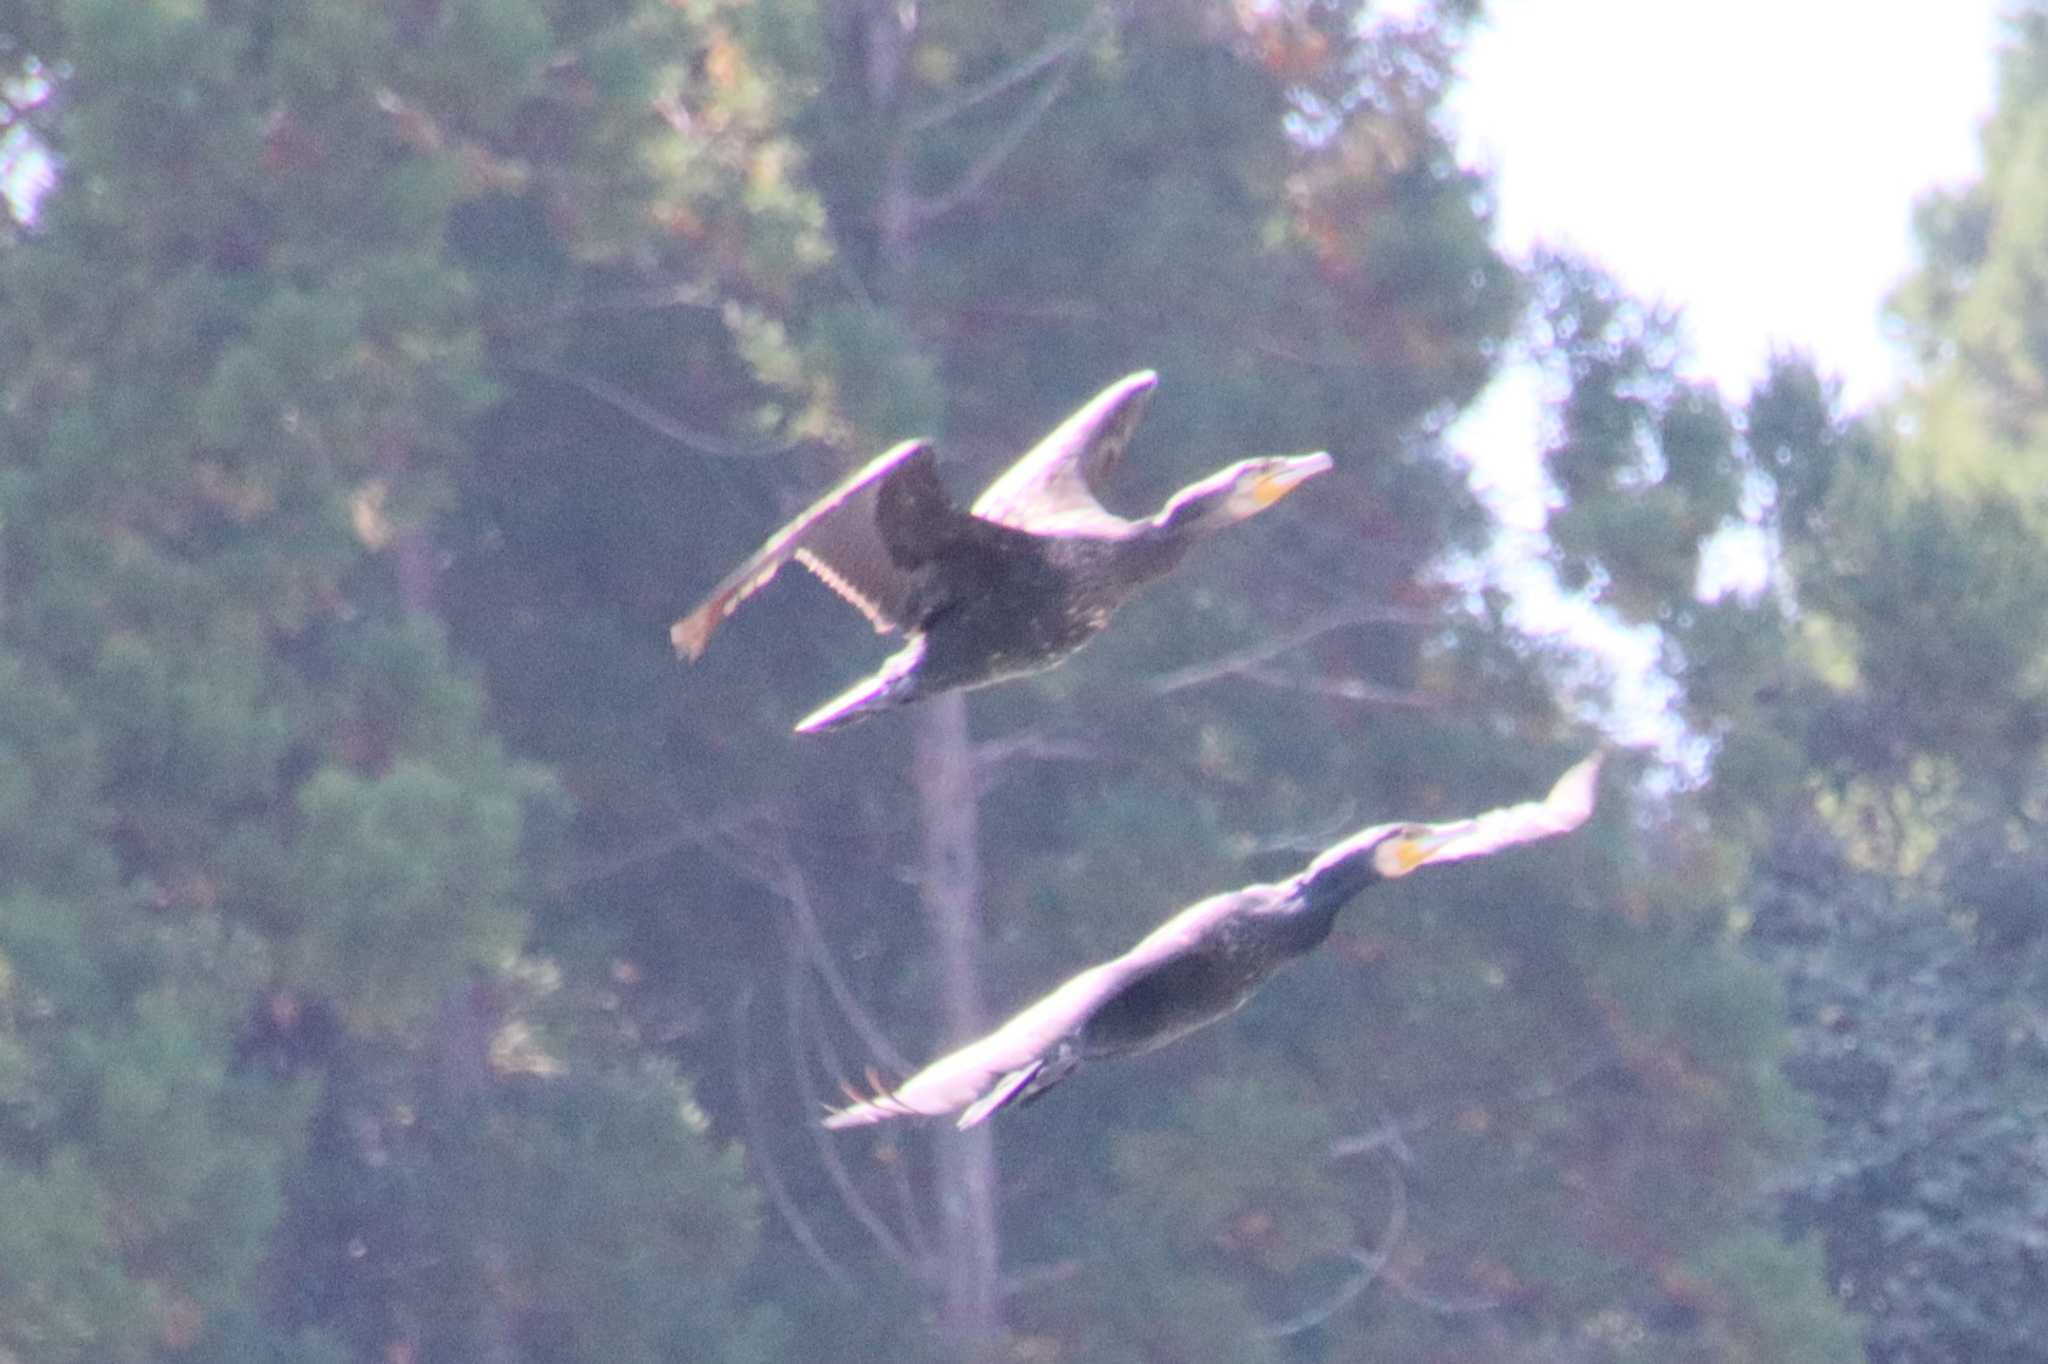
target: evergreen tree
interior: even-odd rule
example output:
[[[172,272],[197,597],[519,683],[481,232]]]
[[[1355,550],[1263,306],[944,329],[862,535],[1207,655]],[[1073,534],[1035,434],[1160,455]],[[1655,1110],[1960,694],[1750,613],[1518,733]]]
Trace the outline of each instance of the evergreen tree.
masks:
[[[2048,13],[2026,4],[2012,14],[1996,110],[1984,133],[1985,174],[1978,184],[1930,199],[1919,212],[1922,265],[1895,301],[1919,371],[1881,424],[1845,419],[1811,378],[1788,368],[1752,406],[1750,441],[1776,484],[1775,532],[1782,549],[1780,601],[1723,630],[1723,652],[1752,692],[1717,684],[1710,706],[1744,775],[1758,858],[1744,908],[1760,950],[1788,975],[1796,1029],[1789,1073],[1819,1101],[1821,1147],[1786,1180],[1789,1219],[1823,1234],[1835,1290],[1862,1314],[1872,1360],[2017,1360],[2038,1353],[2042,1261],[2038,1128],[2045,1090],[2034,1001],[2044,959],[2039,899],[2043,592],[2037,460],[2041,411],[2029,357],[2030,303],[2048,256],[2036,205]]]
[[[480,419],[498,398],[490,310],[544,306],[546,293],[516,298],[465,258],[476,235],[516,232],[549,202],[572,208],[613,154],[652,145],[650,40],[675,62],[705,41],[663,5],[411,4],[151,5],[62,0],[21,13],[13,47],[59,83],[44,136],[62,175],[35,228],[0,258],[0,326],[6,330],[4,529],[5,813],[0,932],[8,1081],[0,1170],[18,1209],[0,1248],[0,1348],[23,1359],[493,1357],[603,1358],[712,1357],[772,1356],[771,1322],[744,1325],[727,1292],[749,1258],[755,1210],[740,1171],[673,1077],[628,1049],[587,991],[550,1034],[542,1024],[568,1006],[515,974],[567,803],[558,785],[491,735],[478,686],[445,648],[432,517],[459,484]],[[596,239],[618,203],[642,232],[645,203],[597,194],[581,224]],[[670,181],[653,165],[599,183]]]
[[[1745,1198],[1796,1137],[1769,982],[1730,948],[1737,834],[1669,820],[1645,841],[1619,799],[1582,838],[1381,897],[1231,1025],[1010,1117],[988,1155],[934,1166],[921,1136],[822,1138],[818,1091],[935,1048],[976,987],[999,1010],[1214,889],[1262,878],[1370,819],[1459,814],[1538,787],[1587,741],[1556,698],[1557,660],[1526,649],[1493,610],[1456,617],[1438,567],[1485,533],[1439,435],[1486,379],[1526,292],[1549,310],[1576,388],[1553,468],[1572,499],[1558,541],[1619,608],[1761,678],[1778,636],[1687,602],[1700,545],[1749,485],[1741,421],[1664,371],[1667,338],[1582,271],[1517,272],[1489,246],[1485,186],[1452,157],[1443,107],[1470,4],[1387,25],[1355,5],[1052,5],[495,0],[163,4],[49,0],[6,8],[0,58],[54,82],[33,120],[60,182],[0,265],[0,1037],[0,1348],[26,1359],[712,1359],[952,1357],[930,1305],[1019,1357],[1842,1358],[1844,1338],[1809,1261],[1760,1228]],[[962,494],[1104,381],[1157,366],[1163,390],[1119,480],[1131,506],[1241,454],[1331,446],[1341,467],[1318,494],[1202,554],[1065,669],[974,698],[964,733],[892,717],[809,743],[786,730],[875,641],[823,591],[782,584],[688,671],[669,657],[664,627],[797,500],[896,437],[937,433]],[[1844,492],[1785,471],[1779,515],[1825,532]],[[1747,750],[1794,800],[1790,725]],[[1812,734],[1846,712],[1780,660]],[[1745,428],[1804,419],[1790,379]],[[992,1223],[944,1210],[980,1168]],[[913,880],[952,857],[959,880],[927,908]],[[1743,687],[1698,685],[1697,715],[1733,714]],[[973,949],[934,952],[935,921]]]
[[[689,234],[585,282],[553,374],[516,374],[461,503],[449,590],[461,645],[485,658],[506,731],[559,765],[582,800],[571,894],[542,924],[555,951],[618,975],[632,1025],[706,1077],[706,1106],[743,1132],[792,1232],[768,1256],[801,1340],[907,1356],[927,1348],[918,1305],[951,1266],[927,1224],[959,1187],[924,1163],[918,1135],[817,1142],[814,1101],[829,1084],[942,1046],[947,973],[904,871],[924,857],[910,716],[803,743],[785,731],[874,641],[816,586],[778,584],[685,673],[666,658],[662,627],[805,494],[896,437],[936,433],[962,495],[1107,378],[1149,364],[1165,378],[1123,473],[1131,506],[1242,453],[1333,446],[1341,468],[1316,501],[1211,547],[1063,670],[971,698],[986,1001],[999,1011],[1205,893],[1276,872],[1331,836],[1386,813],[1455,814],[1540,785],[1578,745],[1545,675],[1499,620],[1450,621],[1432,564],[1479,541],[1484,522],[1434,438],[1486,377],[1518,302],[1513,271],[1488,248],[1483,186],[1455,165],[1440,120],[1464,9],[1389,28],[1342,6],[1047,8],[1025,23],[992,5],[917,11],[847,0],[809,19],[740,17],[717,68],[788,134],[775,183],[815,186],[834,257],[771,290],[720,274],[695,306],[650,306],[745,253],[714,254]],[[1771,1154],[1791,1149],[1797,1107],[1776,1077],[1772,983],[1731,951],[1712,886],[1657,876],[1616,817],[1577,842],[1364,906],[1331,951],[1280,981],[1233,1025],[1038,1105],[996,1128],[1005,1325],[1014,1349],[1078,1358],[1278,1352],[1555,1354],[1842,1358],[1846,1340],[1809,1260],[1784,1249],[1744,1203]],[[1699,527],[1651,568],[1689,591],[1695,546],[1732,503],[1726,441],[1703,398],[1668,421]],[[761,337],[788,344],[800,368],[753,367]],[[1372,1280],[1355,1307],[1319,1313],[1355,1279]],[[800,372],[822,406],[794,425]]]

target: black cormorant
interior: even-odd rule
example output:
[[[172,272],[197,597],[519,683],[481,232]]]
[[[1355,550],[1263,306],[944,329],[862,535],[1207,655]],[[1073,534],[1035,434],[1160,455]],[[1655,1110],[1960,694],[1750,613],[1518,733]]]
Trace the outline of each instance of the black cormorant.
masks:
[[[798,732],[822,731],[947,690],[982,686],[1054,667],[1102,630],[1116,608],[1146,584],[1170,572],[1195,540],[1259,512],[1332,463],[1326,453],[1242,460],[1176,493],[1150,518],[1130,522],[1103,509],[1094,493],[1127,444],[1157,377],[1148,371],[1126,377],[1098,394],[1007,470],[964,513],[951,501],[937,475],[932,448],[925,440],[901,443],[840,483],[773,536],[670,629],[678,655],[700,657],[718,623],[794,556],[863,613],[879,632],[905,631],[909,641],[874,674],[797,723]]]
[[[941,1057],[896,1087],[838,1109],[823,1120],[831,1129],[862,1125],[902,1116],[958,1115],[957,1126],[972,1127],[1006,1106],[1034,1099],[1086,1061],[1151,1051],[1238,1010],[1273,972],[1325,940],[1340,909],[1367,887],[1427,865],[1467,858],[1577,829],[1593,811],[1600,758],[1597,754],[1568,769],[1543,799],[1444,824],[1391,823],[1364,829],[1329,848],[1291,878],[1216,895],[1185,908],[1123,954],[1079,973],[984,1037]]]

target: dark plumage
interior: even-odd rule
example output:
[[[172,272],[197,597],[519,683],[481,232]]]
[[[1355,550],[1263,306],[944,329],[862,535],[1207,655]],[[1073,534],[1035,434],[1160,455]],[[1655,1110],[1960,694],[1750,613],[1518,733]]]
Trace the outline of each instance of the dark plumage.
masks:
[[[700,657],[718,623],[794,557],[860,610],[880,632],[905,631],[909,641],[874,674],[798,723],[800,733],[835,728],[880,710],[953,689],[978,687],[1051,668],[1103,630],[1116,608],[1146,584],[1170,572],[1194,542],[1266,508],[1306,479],[1331,467],[1326,453],[1243,460],[1180,491],[1153,517],[1133,522],[1111,514],[1096,501],[1095,489],[1127,445],[1157,377],[1141,371],[1103,390],[997,479],[966,512],[955,506],[938,478],[931,444],[914,440],[894,447],[839,484],[767,541],[670,630],[680,656]]]
[[[863,1125],[901,1116],[958,1115],[959,1127],[976,1125],[1001,1108],[1037,1097],[1086,1061],[1149,1052],[1238,1010],[1274,971],[1318,946],[1330,933],[1337,913],[1362,890],[1429,864],[1459,860],[1571,831],[1587,820],[1594,806],[1599,755],[1576,764],[1557,781],[1546,798],[1443,824],[1391,823],[1368,828],[1330,847],[1293,878],[1216,895],[1184,909],[1120,956],[1082,971],[987,1035],[931,1063],[899,1086],[836,1110],[823,1120],[828,1128]]]

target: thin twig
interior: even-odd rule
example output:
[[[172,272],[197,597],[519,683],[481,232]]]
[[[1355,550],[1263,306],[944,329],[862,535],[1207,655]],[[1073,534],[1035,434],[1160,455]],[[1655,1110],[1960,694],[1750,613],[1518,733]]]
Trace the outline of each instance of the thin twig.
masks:
[[[1360,704],[1412,709],[1438,709],[1444,704],[1441,697],[1417,691],[1399,691],[1374,684],[1354,676],[1295,675],[1257,666],[1238,669],[1233,675],[1244,680],[1276,689],[1302,692]]]
[[[684,847],[705,842],[706,837],[702,830],[678,827],[652,836],[616,851],[578,859],[556,871],[549,880],[550,888],[558,894],[597,881],[601,881],[646,861],[663,859]]]
[[[754,877],[784,901],[790,910],[807,955],[841,1011],[871,1055],[890,1068],[906,1075],[914,1068],[892,1044],[860,1002],[844,976],[818,923],[806,880],[790,853],[780,825],[749,838],[737,830],[728,831],[728,843],[745,848],[752,856],[752,862],[729,855],[729,864]]]
[[[923,1265],[915,1259],[858,1190],[827,1131],[815,1121],[805,1123],[828,1176],[850,1214],[866,1229],[878,1246],[906,1275],[921,1281],[927,1277]],[[811,1079],[809,1058],[804,1045],[807,993],[803,987],[810,974],[799,954],[791,952],[785,986],[787,1043],[804,1111],[821,1113],[825,1108]]]
[[[699,454],[712,458],[755,461],[784,455],[798,448],[794,443],[753,448],[742,447],[720,437],[688,426],[606,380],[545,362],[524,360],[515,366],[537,376],[572,387],[616,409],[660,435]]]
[[[1034,53],[987,80],[909,119],[906,125],[911,134],[921,134],[941,125],[1027,81],[1053,64],[1074,57],[1103,27],[1110,16],[1107,8],[1098,8],[1075,30],[1052,39]]]
[[[1388,1160],[1384,1165],[1388,1178],[1391,1197],[1389,1216],[1378,1245],[1369,1253],[1352,1246],[1343,1253],[1358,1266],[1359,1272],[1322,1304],[1279,1322],[1258,1328],[1253,1334],[1263,1337],[1278,1338],[1298,1334],[1321,1325],[1357,1298],[1364,1290],[1381,1276],[1406,1230],[1408,1209],[1405,1180],[1396,1164]]]
[[[753,990],[750,984],[740,991],[734,1006],[734,1071],[740,1106],[750,1139],[749,1150],[765,1191],[800,1245],[835,1285],[850,1294],[856,1290],[852,1278],[830,1256],[789,1193],[768,1150],[764,1124],[760,1116],[757,1093],[752,1082],[747,1030]]]
[[[915,198],[908,206],[911,225],[923,225],[944,217],[976,195],[1007,159],[1024,141],[1064,91],[1072,72],[1071,62],[1056,67],[1052,77],[1012,123],[945,193],[929,198]]]
[[[903,1236],[919,1264],[933,1264],[933,1253],[918,1210],[918,1201],[910,1184],[907,1161],[904,1157],[903,1150],[899,1145],[893,1158],[884,1162],[891,1175],[902,1224]]]
[[[1049,762],[1053,761],[1092,762],[1102,760],[1105,755],[1094,744],[1078,739],[1065,739],[1049,735],[1043,730],[1035,727],[1016,731],[1001,738],[979,742],[972,746],[971,764],[975,774],[978,793],[986,795],[1001,779],[1005,768],[1013,761]]]
[[[1246,650],[1207,662],[1190,665],[1153,678],[1144,685],[1149,694],[1159,696],[1211,682],[1227,676],[1240,675],[1272,659],[1339,630],[1367,624],[1388,624],[1428,627],[1441,623],[1441,614],[1415,608],[1376,605],[1347,607],[1327,612],[1294,631],[1269,638]]]
[[[1384,1149],[1402,1149],[1405,1136],[1433,1127],[1470,1107],[1470,1101],[1436,1106],[1399,1119],[1392,1119],[1365,1133],[1332,1141],[1329,1149],[1332,1159],[1342,1159],[1367,1154]],[[1561,1077],[1548,1077],[1531,1083],[1494,1102],[1497,1107],[1525,1107],[1560,1097],[1622,1062],[1618,1055],[1603,1054],[1585,1060]]]
[[[515,311],[505,317],[508,328],[520,331],[534,331],[546,326],[591,316],[631,312],[651,312],[674,308],[683,308],[707,312],[720,312],[721,304],[714,290],[704,284],[686,281],[651,285],[615,290],[591,297],[578,297],[529,311]]]

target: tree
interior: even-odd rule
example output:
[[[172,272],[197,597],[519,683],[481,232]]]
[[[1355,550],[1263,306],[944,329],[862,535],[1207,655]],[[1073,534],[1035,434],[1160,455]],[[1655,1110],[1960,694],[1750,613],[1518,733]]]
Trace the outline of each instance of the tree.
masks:
[[[0,1172],[18,1212],[0,1239],[0,1347],[34,1359],[958,1357],[960,1347],[1065,1358],[1279,1354],[1716,1359],[1838,1356],[1842,1337],[1810,1265],[1747,1212],[1743,1196],[1797,1124],[1774,1071],[1774,994],[1725,932],[1726,847],[1679,819],[1643,843],[1618,805],[1581,839],[1363,906],[1337,941],[1225,1028],[1011,1116],[982,1209],[957,1196],[983,1155],[816,1132],[818,1091],[940,1046],[983,999],[1000,1009],[1213,889],[1257,879],[1372,818],[1458,814],[1540,786],[1587,741],[1558,698],[1559,661],[1525,647],[1492,608],[1457,616],[1435,566],[1486,531],[1438,437],[1487,377],[1528,287],[1489,244],[1485,185],[1452,157],[1442,106],[1470,5],[1447,3],[1399,25],[1335,4],[1003,7],[479,0],[145,6],[50,0],[7,10],[8,60],[58,75],[36,123],[61,183],[0,258],[5,470],[0,499]],[[663,627],[806,492],[898,436],[938,433],[963,490],[1109,378],[1145,364],[1166,380],[1122,481],[1134,503],[1246,453],[1333,446],[1342,477],[1193,563],[1067,668],[925,717],[893,717],[806,745],[786,730],[873,640],[823,592],[781,586],[687,673],[668,656]],[[1742,482],[1734,422],[1655,370],[1623,321],[1618,366],[1588,368],[1565,540],[1654,613]],[[1662,477],[1641,478],[1621,452],[1646,428],[1664,445]],[[1577,336],[1609,335],[1587,289],[1566,290]]]
[[[820,1088],[942,1047],[948,975],[904,867],[927,875],[909,715],[802,744],[785,730],[872,642],[823,592],[779,584],[688,673],[670,672],[661,627],[805,492],[896,437],[937,432],[962,491],[1116,373],[1156,365],[1165,381],[1127,470],[1133,502],[1247,452],[1335,446],[1340,468],[1320,503],[1214,547],[1061,671],[969,698],[986,998],[999,1010],[1214,888],[1245,882],[1381,813],[1453,814],[1542,783],[1574,745],[1544,668],[1496,617],[1446,626],[1435,557],[1478,542],[1485,523],[1432,440],[1484,380],[1518,304],[1514,272],[1489,249],[1482,186],[1451,158],[1438,112],[1465,11],[1451,6],[1405,27],[1361,26],[1348,7],[1282,6],[1230,18],[1208,5],[1043,11],[1034,28],[988,6],[927,11],[844,3],[807,22],[742,19],[719,69],[787,118],[786,181],[816,188],[834,256],[762,308],[827,403],[816,424],[735,442],[736,415],[796,402],[731,360],[730,309],[609,313],[563,341],[579,390],[517,377],[463,504],[450,583],[458,641],[481,656],[505,726],[583,796],[571,900],[542,922],[553,951],[620,972],[629,1016],[706,1082],[706,1107],[741,1131],[790,1232],[768,1248],[800,1338],[920,1352],[919,1308],[961,1258],[925,1224],[957,1189],[909,1137],[821,1144],[809,1127]],[[1772,1074],[1772,987],[1714,928],[1723,907],[1677,872],[1649,882],[1619,819],[1569,849],[1391,898],[1229,1028],[1030,1109],[1000,1129],[1001,1321],[1014,1346],[1086,1359],[1152,1349],[1240,1356],[1321,1339],[1332,1352],[1488,1349],[1503,1359],[1577,1350],[1827,1358],[1845,1342],[1810,1264],[1745,1213],[1742,1198],[1798,1108]],[[631,294],[705,259],[686,238]],[[693,440],[669,418],[688,411],[723,440]],[[1373,1297],[1317,1315],[1354,1280]]]
[[[502,284],[464,259],[475,236],[505,230],[621,148],[647,145],[648,37],[702,38],[659,5],[152,6],[67,0],[10,12],[10,49],[58,83],[41,130],[62,174],[36,225],[0,258],[7,367],[0,665],[9,677],[0,933],[8,1078],[0,1173],[20,1210],[0,1248],[5,1350],[29,1359],[362,1358],[419,1350],[462,1357],[668,1358],[681,1332],[710,1336],[721,1358],[771,1357],[773,1331],[730,1301],[756,1225],[750,1191],[675,1077],[630,1051],[586,990],[551,999],[519,965],[568,805],[558,784],[491,734],[474,674],[447,651],[432,520],[459,482],[479,420],[499,398],[490,331]],[[656,1309],[599,1319],[588,1303],[641,1297],[678,1276],[695,1286]]]
[[[1787,1217],[1822,1234],[1835,1290],[1862,1314],[1872,1360],[2019,1360],[2037,1351],[2042,1258],[2036,1124],[2044,1091],[2034,1007],[2042,961],[2038,898],[2042,588],[2037,459],[2040,419],[2028,318],[2044,259],[2036,168],[2048,19],[2032,4],[2012,13],[1996,112],[1984,132],[1985,174],[1977,185],[1931,198],[1919,211],[1922,265],[1896,296],[1896,314],[1918,360],[1917,375],[1876,423],[1845,418],[1811,379],[1784,371],[1752,407],[1750,440],[1775,482],[1783,609],[1761,608],[1722,634],[1756,664],[1738,675],[1759,685],[1746,703],[1719,686],[1712,705],[1746,771],[1774,778],[1746,789],[1757,838],[1755,872],[1743,898],[1755,943],[1788,977],[1796,1030],[1788,1071],[1820,1104],[1822,1143],[1785,1178]]]

